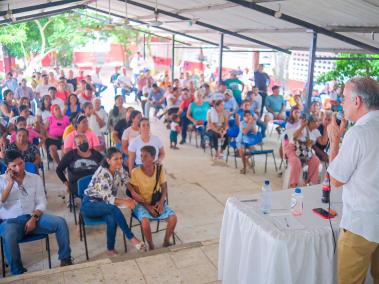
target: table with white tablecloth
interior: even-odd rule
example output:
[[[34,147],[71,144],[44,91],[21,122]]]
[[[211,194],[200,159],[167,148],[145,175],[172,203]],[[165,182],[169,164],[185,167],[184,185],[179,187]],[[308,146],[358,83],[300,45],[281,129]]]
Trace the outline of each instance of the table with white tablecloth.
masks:
[[[334,252],[334,243],[332,231],[328,220],[324,219],[313,213],[311,209],[321,207],[326,209],[329,205],[321,203],[321,185],[302,188],[304,196],[304,211],[303,215],[296,217],[290,213],[290,201],[293,190],[285,190],[272,193],[272,210],[270,214],[261,214],[260,209],[260,202],[256,199],[241,201],[233,197],[228,199],[225,208],[220,237],[219,249],[218,278],[226,284],[249,283],[262,283],[283,284],[290,283],[313,284],[321,284],[336,283],[336,256]],[[339,228],[339,224],[342,211],[342,189],[331,190],[331,206],[338,214],[331,222],[335,237],[337,242]]]

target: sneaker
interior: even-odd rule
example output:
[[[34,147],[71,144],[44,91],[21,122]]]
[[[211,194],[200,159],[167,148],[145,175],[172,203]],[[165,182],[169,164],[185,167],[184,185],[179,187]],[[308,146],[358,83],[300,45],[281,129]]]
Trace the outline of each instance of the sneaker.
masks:
[[[180,144],[181,144],[181,145],[186,143],[186,141],[182,140],[178,143]]]
[[[71,257],[61,260],[61,262],[60,266],[62,267],[66,266],[73,265],[73,259],[74,258]]]

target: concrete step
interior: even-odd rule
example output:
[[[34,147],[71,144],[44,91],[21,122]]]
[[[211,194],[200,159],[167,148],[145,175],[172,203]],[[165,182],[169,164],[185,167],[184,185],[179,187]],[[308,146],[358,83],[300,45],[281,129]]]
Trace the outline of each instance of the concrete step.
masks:
[[[74,274],[80,270],[87,271],[85,270],[97,269],[105,265],[115,264],[124,262],[126,266],[130,261],[134,261],[143,258],[147,258],[155,256],[167,254],[204,247],[218,244],[218,240],[210,240],[212,241],[194,242],[176,245],[165,248],[160,248],[155,250],[142,253],[140,252],[130,252],[114,257],[80,263],[64,267],[60,267],[39,271],[24,274],[16,276],[11,276],[1,279],[0,278],[0,283],[48,283],[57,276],[66,274],[71,272]],[[63,282],[57,281],[58,284]],[[49,278],[49,282],[45,281]],[[68,283],[66,280],[64,283]]]

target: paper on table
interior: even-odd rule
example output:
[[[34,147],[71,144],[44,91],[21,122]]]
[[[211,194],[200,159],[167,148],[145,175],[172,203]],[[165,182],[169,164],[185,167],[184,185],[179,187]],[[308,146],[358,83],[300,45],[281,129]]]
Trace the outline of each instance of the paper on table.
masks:
[[[284,230],[296,230],[303,229],[306,227],[298,221],[294,216],[290,215],[280,215],[272,216],[271,214],[270,218],[275,226],[279,228],[277,229]]]

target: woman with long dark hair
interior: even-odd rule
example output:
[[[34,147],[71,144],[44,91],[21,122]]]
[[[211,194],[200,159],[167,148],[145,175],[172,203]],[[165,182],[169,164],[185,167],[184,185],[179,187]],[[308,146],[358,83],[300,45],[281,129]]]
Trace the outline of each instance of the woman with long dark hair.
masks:
[[[132,198],[120,198],[116,197],[119,190],[126,192],[128,180],[127,174],[124,170],[122,165],[123,163],[122,154],[116,147],[111,147],[105,152],[105,157],[100,167],[96,170],[88,187],[85,191],[81,207],[81,213],[90,218],[105,218],[107,225],[107,254],[114,257],[117,253],[114,248],[115,246],[116,230],[118,225],[130,242],[138,251],[146,251],[146,247],[144,243],[137,239],[133,234],[127,224],[124,216],[118,206],[124,206],[134,210],[136,203]]]
[[[66,103],[64,111],[65,115],[69,116],[74,113],[78,113],[81,112],[81,108],[80,105],[79,100],[76,94],[73,94],[69,95],[67,100]]]
[[[115,104],[112,110],[110,111],[108,119],[108,126],[111,132],[114,128],[118,121],[124,118],[125,118],[126,108],[123,107],[123,105],[124,101],[122,95],[118,95],[116,96],[115,97]]]

